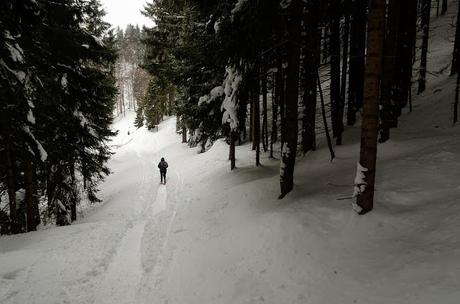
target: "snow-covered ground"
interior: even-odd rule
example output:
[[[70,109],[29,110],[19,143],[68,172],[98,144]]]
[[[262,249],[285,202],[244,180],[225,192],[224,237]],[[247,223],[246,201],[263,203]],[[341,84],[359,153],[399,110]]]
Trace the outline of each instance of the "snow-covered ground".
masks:
[[[248,145],[237,148],[237,170],[229,172],[226,143],[217,142],[209,152],[200,154],[180,143],[180,137],[175,132],[175,118],[168,118],[156,132],[132,128],[133,114],[113,125],[120,131],[112,143],[116,152],[110,163],[113,173],[102,186],[104,202],[89,215],[71,226],[0,238],[0,303],[232,303],[418,303],[458,303],[460,296],[460,181],[460,142],[458,127],[452,127],[448,119],[454,79],[445,78],[417,100],[415,112],[404,116],[401,128],[393,132],[393,140],[379,146],[376,209],[368,215],[358,216],[351,210],[350,201],[336,199],[350,196],[359,146],[355,139],[358,129],[348,129],[346,144],[337,149],[338,158],[331,163],[326,148],[301,158],[296,169],[296,190],[283,200],[278,200],[278,161],[262,158],[263,167],[255,168],[253,154]],[[156,164],[163,155],[169,163],[167,186],[160,185]]]
[[[392,140],[379,146],[375,209],[364,217],[355,214],[347,197],[351,196],[359,146],[359,128],[347,128],[343,146],[336,148],[337,159],[330,163],[327,149],[323,143],[319,150],[300,159],[296,167],[295,190],[284,199],[279,201],[279,162],[262,157],[262,167],[256,168],[253,153],[248,145],[237,147],[237,170],[229,171],[227,144],[219,140],[208,153],[200,154],[180,143],[180,136],[175,133],[175,118],[167,118],[155,132],[133,128],[134,113],[116,122],[114,128],[121,131],[111,144],[116,153],[109,164],[113,172],[102,186],[103,202],[71,226],[0,238],[0,304],[63,303],[247,304],[251,303],[342,304],[348,303],[387,304],[460,303],[460,129],[450,123],[455,80],[444,75],[449,71],[442,71],[439,77],[430,77],[428,90],[414,101],[414,113],[403,114],[399,128],[392,131]],[[429,69],[434,72],[448,62],[452,41],[436,35],[431,48]],[[164,156],[169,164],[167,185],[160,185],[157,162]],[[445,33],[450,25],[435,20],[436,32]],[[443,18],[451,18],[454,10],[451,4],[449,15]]]

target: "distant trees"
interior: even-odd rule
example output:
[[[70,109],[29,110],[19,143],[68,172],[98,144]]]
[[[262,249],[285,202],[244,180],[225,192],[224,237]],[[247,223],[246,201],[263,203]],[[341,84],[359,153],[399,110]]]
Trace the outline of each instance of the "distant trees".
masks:
[[[117,82],[118,93],[118,98],[115,109],[117,115],[125,115],[127,109],[136,111],[143,100],[147,91],[147,88],[150,77],[146,71],[141,66],[143,58],[145,54],[145,49],[144,45],[141,41],[145,38],[145,29],[140,29],[137,25],[135,26],[128,24],[125,30],[118,28],[116,30],[116,45],[118,57],[115,66],[115,70]]]
[[[97,201],[97,183],[110,171],[104,164],[111,155],[105,141],[114,134],[110,129],[115,91],[114,64],[116,58],[113,35],[108,31],[109,25],[102,21],[103,12],[98,0],[57,2],[37,0],[13,1],[7,0],[0,3],[2,18],[0,25],[0,157],[0,198],[6,191],[8,204],[0,203],[0,208],[6,207],[7,224],[1,223],[7,232],[16,233],[35,230],[41,219],[54,219],[58,225],[65,225],[76,219],[77,205],[83,193],[90,202]],[[43,214],[38,210],[46,210]]]

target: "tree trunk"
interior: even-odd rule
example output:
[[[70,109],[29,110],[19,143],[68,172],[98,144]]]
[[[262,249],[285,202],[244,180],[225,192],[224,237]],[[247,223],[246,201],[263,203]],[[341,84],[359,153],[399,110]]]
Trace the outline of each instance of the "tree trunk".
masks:
[[[396,126],[398,116],[395,110],[395,86],[397,85],[394,80],[396,79],[397,75],[395,75],[396,67],[395,67],[397,55],[397,46],[399,31],[399,23],[401,16],[401,1],[397,0],[390,0],[387,10],[387,20],[385,26],[385,32],[383,54],[383,66],[381,84],[381,106],[382,104],[381,119],[382,125],[380,131],[380,135],[379,142],[386,142],[390,137],[390,128]]]
[[[253,88],[252,94],[254,109],[253,117],[254,121],[254,125],[253,130],[254,130],[253,139],[253,144],[256,151],[256,166],[260,166],[260,138],[261,134],[260,125],[260,94],[260,89],[259,82],[260,81],[256,80],[253,83],[254,87]]]
[[[264,64],[262,64],[261,75],[262,78],[261,83],[262,87],[263,109],[263,113],[262,134],[262,140],[263,148],[264,152],[267,152],[268,148],[268,125],[267,104],[267,77],[265,68]]]
[[[293,189],[294,171],[297,147],[298,125],[298,104],[299,74],[300,48],[299,42],[301,34],[301,15],[302,9],[301,4],[301,0],[292,0],[291,5],[291,19],[288,26],[289,39],[287,43],[288,60],[286,92],[286,121],[282,136],[282,153],[280,176],[280,183],[281,193],[280,198],[282,198]]]
[[[252,150],[255,150],[255,147],[253,139],[254,139],[254,105],[252,96],[248,96],[249,100],[250,100],[249,104],[250,108],[250,113],[249,132],[249,141],[252,141]],[[251,94],[249,91],[249,95]]]
[[[270,158],[274,158],[273,151],[273,146],[276,141],[277,141],[278,135],[278,107],[279,101],[278,82],[280,82],[279,76],[281,72],[277,71],[275,75],[273,77],[275,83],[273,84],[274,89],[272,89],[272,127],[271,131],[270,150]]]
[[[362,106],[365,59],[366,25],[366,18],[367,0],[354,0],[352,4],[352,16],[350,36],[350,60],[349,85],[348,98],[347,121],[347,125],[354,125],[356,121],[356,113]]]
[[[319,0],[314,0],[309,5],[307,13],[304,18],[304,22],[306,29],[305,45],[303,49],[304,53],[304,61],[303,72],[305,73],[304,77],[303,108],[304,111],[302,119],[302,150],[304,154],[310,151],[314,151],[316,148],[316,131],[315,133],[316,119],[317,93],[317,75],[320,62],[320,45],[318,28]]]
[[[419,76],[418,85],[419,83],[418,90],[419,94],[425,91],[426,85],[426,80],[427,60],[428,46],[429,36],[430,18],[431,4],[431,0],[423,0],[422,5],[422,15],[421,19],[423,36],[422,41],[421,54],[420,65]]]
[[[325,104],[322,90],[321,86],[321,82],[319,72],[317,74],[317,81],[321,104],[322,115],[324,126],[327,142],[331,157],[331,161],[335,158],[335,154],[333,148],[328,126],[325,108]]]
[[[17,208],[16,195],[16,190],[17,185],[16,180],[16,172],[14,164],[14,160],[12,156],[12,149],[10,140],[9,136],[5,136],[5,152],[6,156],[7,178],[7,188],[9,203],[10,215],[9,213],[11,224],[11,232],[14,234],[19,233],[20,231]]]
[[[182,143],[187,143],[187,131],[186,127],[182,127]]]
[[[334,138],[336,138],[337,144],[340,145],[342,141],[343,124],[342,119],[340,116],[341,101],[340,80],[340,52],[341,54],[340,45],[340,6],[338,0],[332,0],[330,9],[331,19],[330,28],[331,26],[330,49],[330,72],[331,76],[330,87],[330,100],[331,108],[332,130]]]
[[[279,97],[278,101],[279,109],[280,122],[281,134],[285,133],[284,132],[286,121],[285,117],[286,117],[285,109],[286,101],[286,89],[285,72],[283,68],[283,54],[280,48],[277,53],[277,67],[280,79],[279,83],[277,85],[277,89],[279,92]],[[281,139],[281,148],[284,143]]]
[[[444,15],[447,11],[447,0],[443,0],[442,5],[441,11],[441,15]]]
[[[34,180],[35,175],[34,172],[35,168],[31,160],[26,160],[24,164],[24,181],[25,195],[26,217],[27,215],[26,226],[27,224],[26,231],[28,232],[32,231],[36,231],[38,226],[40,222],[38,203],[35,183]]]
[[[385,0],[370,0],[367,45],[367,56],[365,72],[363,114],[361,130],[361,135],[360,158],[359,163],[364,169],[359,171],[364,174],[360,190],[364,187],[363,191],[356,193],[357,199],[355,209],[360,214],[364,214],[372,210],[373,204],[377,149],[377,137],[379,121],[379,89],[382,70],[383,45],[385,10]]]
[[[351,0],[344,0],[343,4],[344,8],[344,14],[345,14],[343,30],[342,44],[343,44],[342,51],[343,49],[342,56],[342,62],[341,91],[340,95],[341,105],[339,116],[341,117],[342,121],[342,128],[343,126],[343,120],[345,100],[346,100],[347,84],[348,62],[349,47],[350,25],[350,8]]]
[[[76,221],[77,219],[77,200],[76,193],[75,194],[74,192],[75,196],[72,196],[70,203],[71,222]],[[74,161],[71,161],[70,164],[70,169],[72,185],[74,188],[75,192],[76,190],[76,185],[75,170]]]
[[[453,124],[455,125],[458,121],[458,109],[459,99],[460,81],[460,73],[458,73],[457,76],[456,80],[455,97],[453,112]]]
[[[459,66],[458,62],[460,57],[460,1],[458,1],[458,5],[457,16],[456,25],[455,40],[453,53],[452,58],[452,62],[450,75],[453,75],[459,72]]]
[[[411,88],[412,84],[412,68],[415,56],[414,55],[414,51],[416,38],[417,16],[417,0],[409,0],[398,3],[401,7],[400,24],[400,34],[398,35],[396,63],[395,64],[396,71],[394,79],[395,83],[394,96],[395,105],[393,111],[396,117],[400,117],[402,108],[406,106]],[[394,119],[394,125],[390,127],[396,127],[398,122]]]
[[[235,167],[235,161],[236,163],[235,156],[235,148],[236,136],[235,131],[230,131],[230,140],[229,155],[229,159],[231,164],[230,166],[232,171]]]

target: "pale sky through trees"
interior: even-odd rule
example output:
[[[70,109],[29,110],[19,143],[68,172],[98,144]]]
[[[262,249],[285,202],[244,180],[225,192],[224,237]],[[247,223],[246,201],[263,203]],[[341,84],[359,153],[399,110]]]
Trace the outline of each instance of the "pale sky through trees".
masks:
[[[127,24],[152,26],[153,25],[152,21],[141,14],[141,11],[146,3],[149,1],[145,0],[101,0],[103,7],[107,14],[105,17],[105,20],[113,25],[113,27],[119,26],[124,29]]]

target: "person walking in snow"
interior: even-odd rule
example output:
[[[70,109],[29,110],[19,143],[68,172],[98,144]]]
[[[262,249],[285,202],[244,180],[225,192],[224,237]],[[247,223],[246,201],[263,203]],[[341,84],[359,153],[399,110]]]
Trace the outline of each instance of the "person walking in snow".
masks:
[[[166,174],[168,166],[168,164],[163,157],[161,160],[158,165],[159,171],[160,169],[161,183],[166,184]]]

